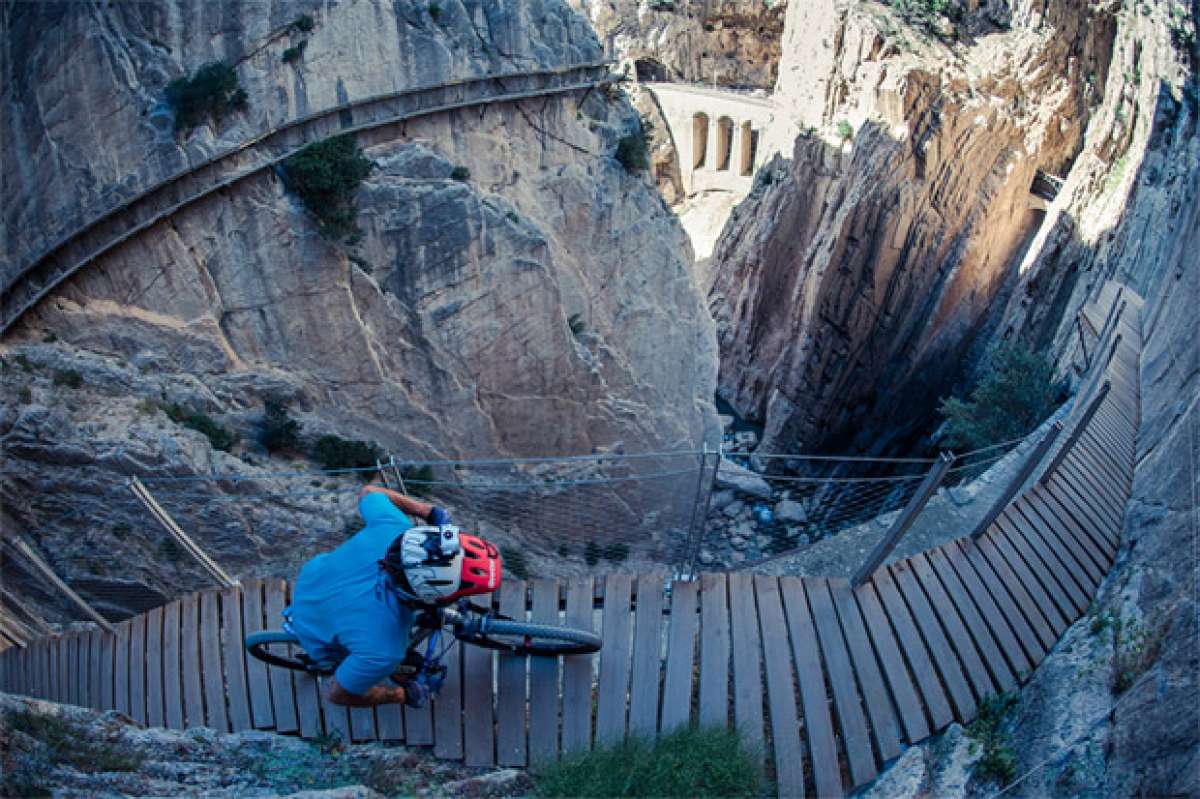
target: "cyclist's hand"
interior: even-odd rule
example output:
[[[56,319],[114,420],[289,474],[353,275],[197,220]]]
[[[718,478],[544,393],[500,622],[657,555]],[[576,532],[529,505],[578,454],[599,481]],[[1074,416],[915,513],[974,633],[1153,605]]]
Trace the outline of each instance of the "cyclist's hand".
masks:
[[[451,524],[451,518],[449,513],[443,508],[434,505],[428,515],[427,520],[430,525],[441,527],[442,526]]]
[[[430,693],[427,687],[422,682],[414,681],[402,686],[405,693],[405,700],[404,704],[409,707],[417,709],[423,708],[428,702]]]

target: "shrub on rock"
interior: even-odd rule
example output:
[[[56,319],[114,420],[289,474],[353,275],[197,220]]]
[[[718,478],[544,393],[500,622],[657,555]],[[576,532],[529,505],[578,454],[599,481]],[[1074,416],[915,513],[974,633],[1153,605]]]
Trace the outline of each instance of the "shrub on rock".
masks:
[[[343,134],[310,144],[283,162],[282,175],[285,186],[298,197],[306,209],[318,220],[322,235],[335,240],[346,239],[361,234],[357,224],[357,208],[354,195],[358,187],[371,171],[374,163],[364,156],[351,135]]]
[[[176,132],[185,131],[201,124],[207,117],[218,123],[232,111],[245,109],[247,102],[247,94],[240,84],[236,71],[232,66],[221,61],[215,61],[200,67],[192,76],[175,79],[166,87],[166,99],[174,112]]]

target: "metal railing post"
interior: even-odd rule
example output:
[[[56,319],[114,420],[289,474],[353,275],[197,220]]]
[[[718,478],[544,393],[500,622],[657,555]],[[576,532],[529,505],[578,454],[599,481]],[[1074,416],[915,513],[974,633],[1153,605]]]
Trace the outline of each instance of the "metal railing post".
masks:
[[[1012,480],[971,533],[972,539],[976,539],[986,531],[1017,493],[1045,456],[1063,429],[1062,421],[1057,420],[1027,457],[1018,473]]]
[[[1082,434],[1104,400],[1111,388],[1111,382],[1106,380],[1073,428],[1069,436],[1040,477],[1039,481],[1041,485],[1045,486],[1053,475],[1058,466]]]
[[[132,477],[128,483],[132,492],[143,504],[176,542],[201,565],[217,583],[225,587],[232,587],[238,583],[231,577],[189,537],[168,513],[163,509],[137,477]]]
[[[950,467],[956,461],[953,453],[943,452],[922,481],[916,492],[879,543],[851,579],[851,587],[857,587],[865,582],[877,569],[894,549],[909,529],[943,480]]]
[[[1086,344],[1080,312],[1076,317],[1075,321],[1079,340],[1079,344],[1083,354],[1084,360],[1084,372],[1090,370],[1090,359]]]
[[[697,478],[697,484],[693,502],[687,548],[685,552],[686,569],[683,574],[689,579],[694,579],[700,550],[703,542],[704,530],[713,491],[716,469],[714,468],[713,479],[709,481],[708,490],[704,490],[706,473],[710,454],[714,454],[704,441]],[[719,450],[716,454],[716,466],[719,467],[720,455]]]

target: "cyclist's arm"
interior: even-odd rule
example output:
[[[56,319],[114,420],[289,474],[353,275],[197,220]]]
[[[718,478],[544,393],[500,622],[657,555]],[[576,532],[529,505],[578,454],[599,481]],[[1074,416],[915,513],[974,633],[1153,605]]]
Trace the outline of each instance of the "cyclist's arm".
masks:
[[[376,485],[366,485],[359,494],[360,499],[370,493],[381,493],[402,511],[410,515],[414,515],[426,520],[435,506],[429,503],[421,502],[394,490]]]
[[[382,704],[395,703],[405,703],[406,695],[404,688],[399,686],[387,686],[377,685],[370,688],[363,694],[357,694],[349,692],[337,681],[336,677],[330,677],[325,695],[326,699],[335,704],[353,707],[369,707]]]

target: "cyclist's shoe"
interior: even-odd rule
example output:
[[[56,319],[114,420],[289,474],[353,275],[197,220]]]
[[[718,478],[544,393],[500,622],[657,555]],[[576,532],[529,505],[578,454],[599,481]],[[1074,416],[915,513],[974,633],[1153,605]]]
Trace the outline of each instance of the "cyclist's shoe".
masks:
[[[422,683],[418,681],[413,681],[408,683],[404,686],[405,694],[405,705],[412,708],[418,709],[422,708],[427,704],[430,694],[429,689]]]

